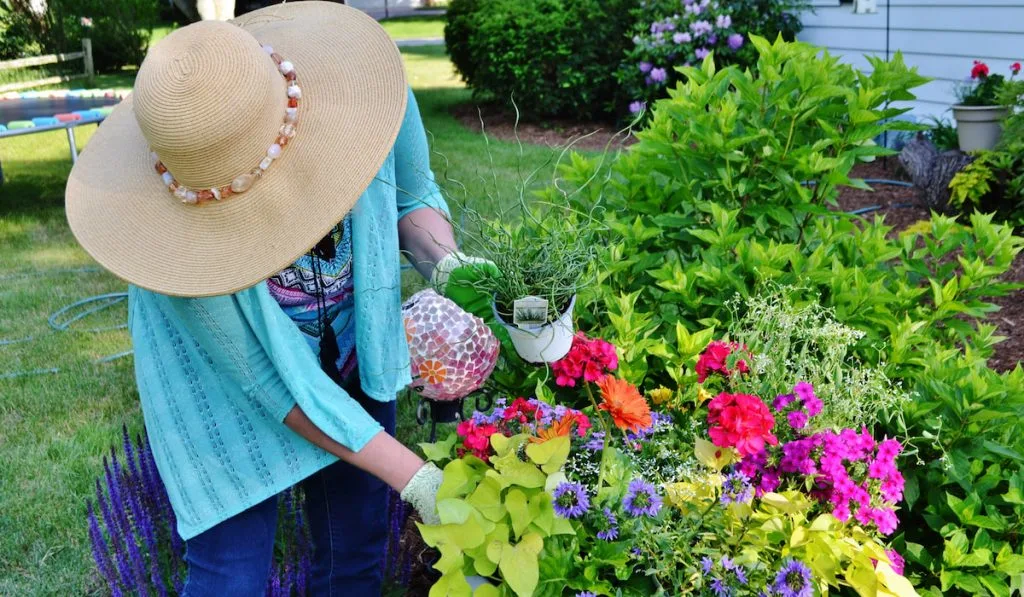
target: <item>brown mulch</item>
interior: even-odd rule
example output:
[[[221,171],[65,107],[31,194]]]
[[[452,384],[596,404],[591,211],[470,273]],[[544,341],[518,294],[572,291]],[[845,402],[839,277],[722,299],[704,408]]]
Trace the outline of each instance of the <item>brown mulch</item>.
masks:
[[[452,113],[463,126],[475,132],[481,132],[481,120],[483,124],[482,129],[489,137],[505,141],[515,142],[517,138],[523,143],[558,148],[562,148],[569,144],[580,150],[600,151],[606,148],[617,149],[635,143],[635,138],[620,132],[616,126],[610,123],[584,122],[565,120],[553,120],[542,123],[521,122],[516,125],[514,113],[509,113],[506,108],[493,105],[458,104],[452,109]]]

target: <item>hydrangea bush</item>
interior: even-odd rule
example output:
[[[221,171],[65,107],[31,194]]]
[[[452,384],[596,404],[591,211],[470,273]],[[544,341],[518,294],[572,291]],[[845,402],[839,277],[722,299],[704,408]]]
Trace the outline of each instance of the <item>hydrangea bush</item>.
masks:
[[[809,6],[802,0],[656,0],[642,3],[634,12],[637,23],[632,40],[632,48],[627,51],[616,76],[631,98],[628,109],[633,116],[646,109],[649,102],[665,96],[667,90],[683,77],[676,67],[697,65],[713,52],[719,65],[735,64],[744,67],[753,64],[757,53],[748,45],[747,36],[752,33],[771,38],[781,35],[791,41],[801,28],[798,14]]]

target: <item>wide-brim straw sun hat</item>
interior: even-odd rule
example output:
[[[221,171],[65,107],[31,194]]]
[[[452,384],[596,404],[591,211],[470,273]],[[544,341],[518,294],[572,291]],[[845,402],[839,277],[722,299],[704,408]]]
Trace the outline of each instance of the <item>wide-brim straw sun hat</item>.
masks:
[[[140,68],[133,91],[109,116],[92,137],[70,174],[66,190],[66,213],[72,231],[84,249],[104,267],[132,284],[160,293],[179,296],[207,296],[237,292],[268,278],[311,249],[348,213],[375,176],[392,148],[405,114],[407,91],[402,59],[393,41],[373,19],[356,9],[333,3],[308,1],[272,6],[227,22],[199,22],[174,31],[152,49]]]

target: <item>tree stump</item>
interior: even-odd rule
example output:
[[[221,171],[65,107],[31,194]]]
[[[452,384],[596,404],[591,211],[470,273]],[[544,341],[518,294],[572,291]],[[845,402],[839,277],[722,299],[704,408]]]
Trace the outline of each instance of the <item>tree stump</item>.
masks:
[[[899,163],[909,174],[918,192],[918,198],[928,209],[946,213],[951,192],[948,186],[955,174],[975,160],[972,156],[956,150],[952,150],[940,153],[931,142],[919,133],[915,138],[906,145],[899,155]]]

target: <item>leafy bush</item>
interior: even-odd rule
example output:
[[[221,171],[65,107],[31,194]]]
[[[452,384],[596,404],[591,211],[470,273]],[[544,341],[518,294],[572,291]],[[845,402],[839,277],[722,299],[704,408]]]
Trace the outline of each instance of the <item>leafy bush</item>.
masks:
[[[24,0],[8,0],[8,10],[0,12],[0,28],[13,33],[9,40],[6,33],[0,45],[0,52],[22,55],[48,53],[77,52],[81,50],[82,37],[91,37],[95,69],[101,72],[115,70],[123,66],[140,64],[145,55],[151,30],[156,22],[160,7],[159,0],[48,0],[45,12],[39,13],[32,10],[30,3]],[[92,18],[92,27],[82,26],[82,17]]]
[[[632,23],[631,10],[638,0],[453,0],[449,6],[445,31],[446,43],[456,69],[479,98],[495,100],[506,105],[513,98],[524,115],[531,117],[555,117],[592,118],[605,114],[614,103],[618,93],[618,87],[613,74],[629,42],[627,35]]]
[[[627,52],[616,76],[632,100],[628,108],[634,114],[643,109],[648,103],[665,95],[665,90],[682,78],[676,67],[698,64],[713,51],[719,66],[735,64],[743,68],[753,65],[758,54],[746,39],[753,33],[770,39],[780,36],[791,42],[802,27],[798,15],[809,8],[807,0],[684,0],[681,7],[679,0],[657,0],[641,4],[634,12],[635,26],[632,47]]]
[[[868,143],[887,128],[907,125],[890,120],[889,101],[911,99],[910,89],[924,81],[897,56],[890,62],[874,61],[872,75],[863,74],[804,44],[752,39],[760,58],[749,74],[733,67],[717,71],[709,59],[654,108],[652,121],[634,146],[604,172],[597,161],[579,158],[560,170],[566,186],[583,188],[577,198],[584,205],[599,198],[606,205],[609,228],[619,237],[606,246],[600,284],[584,299],[607,307],[581,311],[591,331],[618,342],[621,374],[635,384],[662,385],[690,400],[697,396],[695,365],[709,326],[725,330],[746,312],[728,307],[732,296],[751,297],[767,282],[788,287],[790,305],[819,299],[838,323],[863,333],[849,354],[868,366],[875,365],[913,397],[901,410],[877,412],[879,423],[893,435],[909,432],[919,465],[908,470],[905,536],[908,573],[917,585],[934,594],[973,593],[1007,594],[1001,588],[1018,575],[1022,510],[1014,487],[1024,448],[1019,422],[1024,414],[1024,369],[1001,375],[984,367],[1000,337],[982,319],[997,308],[987,300],[1020,287],[1000,282],[1024,244],[1010,227],[993,223],[992,216],[973,214],[966,225],[939,215],[896,236],[880,217],[868,222],[826,209],[841,185],[864,186],[848,174],[859,157],[889,153]],[[986,579],[967,579],[979,570]],[[594,178],[608,183],[587,186]]]

